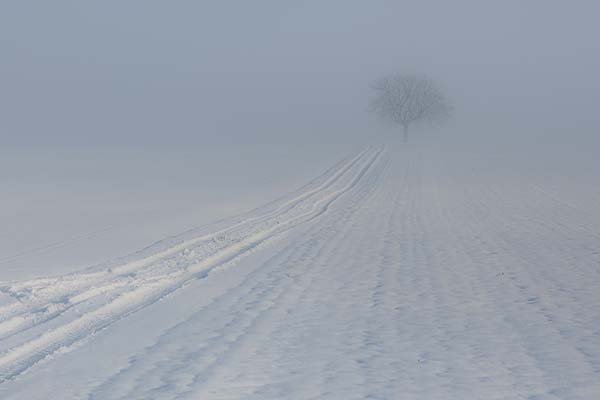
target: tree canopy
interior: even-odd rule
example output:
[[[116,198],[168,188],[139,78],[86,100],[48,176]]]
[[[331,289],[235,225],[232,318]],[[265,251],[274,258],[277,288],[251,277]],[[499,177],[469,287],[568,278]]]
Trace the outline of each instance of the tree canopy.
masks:
[[[404,139],[407,140],[409,126],[414,123],[425,122],[441,122],[450,115],[451,107],[443,93],[432,79],[422,76],[397,74],[384,77],[377,80],[372,85],[375,95],[371,102],[371,110],[375,112],[382,117],[400,125],[404,127]]]

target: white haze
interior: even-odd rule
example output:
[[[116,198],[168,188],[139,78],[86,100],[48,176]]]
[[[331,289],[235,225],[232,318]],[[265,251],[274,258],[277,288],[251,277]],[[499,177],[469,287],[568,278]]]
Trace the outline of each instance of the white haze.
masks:
[[[76,269],[130,252],[161,238],[251,208],[295,188],[328,167],[332,161],[368,143],[393,142],[399,130],[366,112],[372,80],[391,72],[425,73],[440,82],[455,105],[455,117],[443,128],[423,127],[412,136],[414,142],[489,161],[497,170],[516,175],[526,171],[537,176],[595,176],[599,165],[594,161],[599,143],[600,64],[598,15],[600,8],[596,2],[523,1],[409,1],[201,2],[127,1],[7,1],[0,4],[0,278],[4,279]]]

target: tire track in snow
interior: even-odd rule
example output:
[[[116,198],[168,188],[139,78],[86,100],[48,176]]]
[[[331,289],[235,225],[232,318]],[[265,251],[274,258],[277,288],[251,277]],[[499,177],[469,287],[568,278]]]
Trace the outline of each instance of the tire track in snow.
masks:
[[[326,181],[317,187],[301,193],[279,205],[275,210],[249,218],[214,232],[182,242],[150,256],[98,272],[73,274],[57,278],[44,278],[21,282],[2,284],[0,290],[19,300],[10,304],[0,307],[0,339],[8,337],[31,327],[52,319],[80,303],[80,300],[86,300],[111,290],[116,286],[126,286],[132,273],[138,273],[146,267],[152,267],[169,258],[180,256],[181,252],[188,251],[196,246],[208,243],[208,250],[202,252],[202,257],[219,250],[215,243],[240,229],[248,226],[256,228],[260,222],[274,221],[301,204],[305,201],[329,188],[341,179],[364,158],[371,149],[365,149],[332,174]],[[222,247],[228,244],[222,243]]]
[[[0,383],[18,375],[57,350],[68,346],[79,341],[93,333],[108,326],[117,320],[153,303],[183,286],[187,281],[205,277],[211,269],[239,258],[277,235],[320,216],[327,212],[331,204],[358,184],[363,177],[380,158],[382,150],[370,150],[365,158],[362,154],[355,159],[363,161],[354,163],[342,173],[328,181],[325,188],[332,186],[332,190],[327,191],[304,209],[297,213],[286,214],[303,201],[320,192],[316,191],[300,196],[300,201],[293,200],[283,205],[289,209],[274,217],[266,224],[258,218],[254,222],[261,221],[260,229],[220,249],[213,254],[193,264],[155,276],[151,279],[134,277],[135,285],[132,290],[126,291],[107,303],[72,320],[47,331],[32,339],[11,348],[0,356]],[[347,177],[341,180],[342,188],[334,185],[340,177]],[[132,265],[126,267],[128,273]]]
[[[348,254],[358,264],[367,257],[364,246],[357,243],[372,243],[376,237],[370,229],[365,230],[357,216],[364,213],[364,205],[375,215],[380,214],[373,200],[373,190],[380,188],[382,172],[372,175],[371,189],[357,205],[343,206],[338,215],[331,214],[322,224],[327,224],[320,233],[300,237],[295,245],[315,243],[320,249],[314,258],[303,260],[295,267],[301,269],[294,274],[294,290],[286,290],[276,306],[272,308],[252,330],[246,333],[243,340],[205,386],[183,398],[214,397],[225,399],[250,398],[283,398],[316,399],[325,397],[333,388],[324,386],[340,372],[332,363],[331,356],[335,354],[343,358],[353,355],[351,349],[340,350],[334,341],[324,346],[318,340],[329,341],[333,335],[344,339],[342,332],[353,333],[350,329],[328,324],[327,321],[340,321],[336,301],[346,302],[349,298],[340,291],[340,281],[346,282],[344,287],[350,289],[351,276],[347,275],[336,275],[340,268],[348,270]],[[302,378],[303,385],[290,393],[286,384],[280,386],[279,382],[287,382]],[[345,392],[356,391],[362,378],[357,377],[356,386],[343,388]],[[364,237],[364,242],[356,242],[357,231]]]
[[[299,286],[299,282],[308,276],[313,281],[319,274],[309,272],[326,265],[327,257],[340,257],[339,245],[347,235],[348,228],[335,227],[328,224],[314,224],[296,240],[277,253],[235,287],[216,299],[185,321],[163,334],[157,343],[131,361],[130,365],[92,391],[91,399],[125,399],[163,397],[196,398],[204,395],[211,397],[211,388],[227,373],[239,367],[236,361],[245,352],[244,348],[258,336],[271,338],[273,334],[263,323],[268,316],[286,306],[295,292],[307,290],[311,285],[306,283]],[[343,227],[353,224],[351,217],[362,198],[369,193],[377,182],[381,167],[377,166],[361,183],[360,187],[354,187],[342,204],[326,217]],[[239,385],[230,382],[222,386],[235,393]],[[340,238],[339,228],[346,233]],[[280,339],[275,336],[272,343],[277,343]],[[185,337],[194,337],[190,341]]]

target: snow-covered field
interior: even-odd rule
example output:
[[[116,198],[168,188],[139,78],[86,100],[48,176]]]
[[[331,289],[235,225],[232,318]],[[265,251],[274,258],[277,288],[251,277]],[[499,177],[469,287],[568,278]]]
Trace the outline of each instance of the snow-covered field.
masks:
[[[557,399],[600,399],[600,189],[593,157],[569,158],[572,170],[564,169],[559,160],[516,156],[510,164],[498,147],[495,152],[481,153],[411,143],[407,146],[372,146],[330,163],[332,167],[299,189],[253,210],[161,241],[132,255],[79,270],[35,269],[20,276],[5,274],[0,285],[0,398],[7,399]]]
[[[30,278],[72,272],[134,252],[165,238],[199,226],[205,226],[264,204],[302,185],[331,165],[330,157],[336,158],[362,146],[348,146],[338,151],[307,152],[283,146],[239,145],[232,149],[228,145],[214,145],[209,146],[191,145],[185,148],[130,148],[81,146],[70,148],[64,146],[8,149],[0,147],[0,269],[0,281]]]

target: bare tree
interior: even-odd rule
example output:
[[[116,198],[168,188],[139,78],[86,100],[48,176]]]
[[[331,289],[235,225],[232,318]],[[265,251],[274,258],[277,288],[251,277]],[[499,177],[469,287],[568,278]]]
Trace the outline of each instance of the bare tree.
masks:
[[[380,78],[371,85],[375,93],[369,108],[384,118],[403,126],[404,142],[408,141],[408,132],[410,124],[422,122],[441,122],[450,115],[451,108],[442,92],[432,80],[426,77],[414,75],[402,75],[398,74]]]

